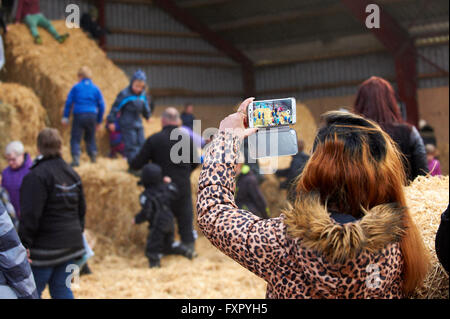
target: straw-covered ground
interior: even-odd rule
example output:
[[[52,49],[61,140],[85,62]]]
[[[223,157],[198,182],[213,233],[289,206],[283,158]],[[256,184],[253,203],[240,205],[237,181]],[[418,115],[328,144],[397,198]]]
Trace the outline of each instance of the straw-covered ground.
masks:
[[[222,254],[200,234],[197,244],[199,257],[191,261],[183,257],[175,256],[163,257],[161,269],[149,269],[148,264],[143,252],[147,230],[145,225],[136,226],[129,223],[139,208],[137,199],[141,189],[136,185],[137,179],[126,172],[127,163],[123,160],[100,159],[98,164],[85,164],[77,169],[83,180],[88,205],[87,226],[96,239],[94,250],[96,254],[89,263],[94,274],[80,277],[79,288],[74,290],[76,298],[264,298],[266,283]],[[414,218],[422,232],[424,240],[432,258],[432,266],[425,282],[424,288],[416,293],[415,298],[448,298],[448,276],[437,261],[434,249],[434,239],[440,220],[440,216],[448,204],[449,196],[449,177],[436,177],[430,178],[420,177],[410,186],[406,188],[407,201]],[[282,207],[285,201],[276,190],[278,183],[273,176],[268,175],[264,189],[264,195],[271,200],[272,207]],[[192,190],[196,192],[199,169],[192,173]],[[46,291],[43,297],[49,297]],[[278,194],[277,201],[273,194]],[[287,160],[282,165],[288,165]]]

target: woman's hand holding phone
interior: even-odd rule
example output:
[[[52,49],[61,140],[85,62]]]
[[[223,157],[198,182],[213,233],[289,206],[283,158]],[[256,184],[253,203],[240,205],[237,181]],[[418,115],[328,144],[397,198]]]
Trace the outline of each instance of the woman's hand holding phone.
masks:
[[[221,121],[219,129],[221,131],[231,131],[236,134],[242,139],[256,132],[258,128],[248,128],[248,118],[247,109],[249,104],[253,102],[254,98],[252,97],[243,101],[239,107],[236,113],[231,114]]]

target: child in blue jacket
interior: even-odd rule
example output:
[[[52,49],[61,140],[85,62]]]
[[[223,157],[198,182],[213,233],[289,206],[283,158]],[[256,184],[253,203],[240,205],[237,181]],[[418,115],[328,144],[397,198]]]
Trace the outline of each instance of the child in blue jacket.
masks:
[[[79,166],[79,160],[81,151],[80,146],[81,139],[84,133],[84,139],[86,144],[87,152],[92,162],[96,162],[97,150],[95,135],[96,131],[100,126],[103,120],[103,116],[105,108],[104,101],[101,91],[91,80],[91,70],[87,67],[82,67],[78,73],[79,82],[70,90],[66,101],[62,123],[65,127],[68,123],[71,111],[74,115],[71,134],[71,152],[73,160],[71,166]]]

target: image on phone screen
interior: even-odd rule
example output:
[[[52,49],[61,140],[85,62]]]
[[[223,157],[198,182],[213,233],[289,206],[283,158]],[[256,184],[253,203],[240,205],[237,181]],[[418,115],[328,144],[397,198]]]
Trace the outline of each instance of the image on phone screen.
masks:
[[[270,100],[258,101],[254,101],[252,107],[250,117],[252,122],[251,125],[253,127],[269,127],[294,124],[295,122],[295,100],[291,98],[284,99]]]

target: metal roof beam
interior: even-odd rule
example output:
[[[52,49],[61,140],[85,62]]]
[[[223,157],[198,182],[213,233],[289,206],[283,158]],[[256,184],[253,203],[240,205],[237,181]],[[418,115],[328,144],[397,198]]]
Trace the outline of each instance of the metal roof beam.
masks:
[[[188,1],[184,1],[179,3],[179,7],[186,8],[195,8],[209,6],[218,5],[230,2],[236,0],[192,0]]]
[[[346,10],[339,3],[325,8],[321,7],[305,10],[290,10],[285,12],[281,12],[244,18],[226,22],[219,23],[211,25],[211,29],[215,31],[226,31],[239,29],[248,27],[252,27],[274,23],[284,22],[309,18],[313,18],[328,15],[332,15],[344,12]]]
[[[191,15],[185,10],[181,8],[172,0],[153,0],[152,2],[172,16],[176,20],[184,25],[193,31],[198,33],[206,41],[238,63],[242,65],[244,84],[244,90],[246,95],[254,95],[255,90],[254,71],[253,62],[242,52],[229,42],[210,29],[210,28],[199,21]]]

